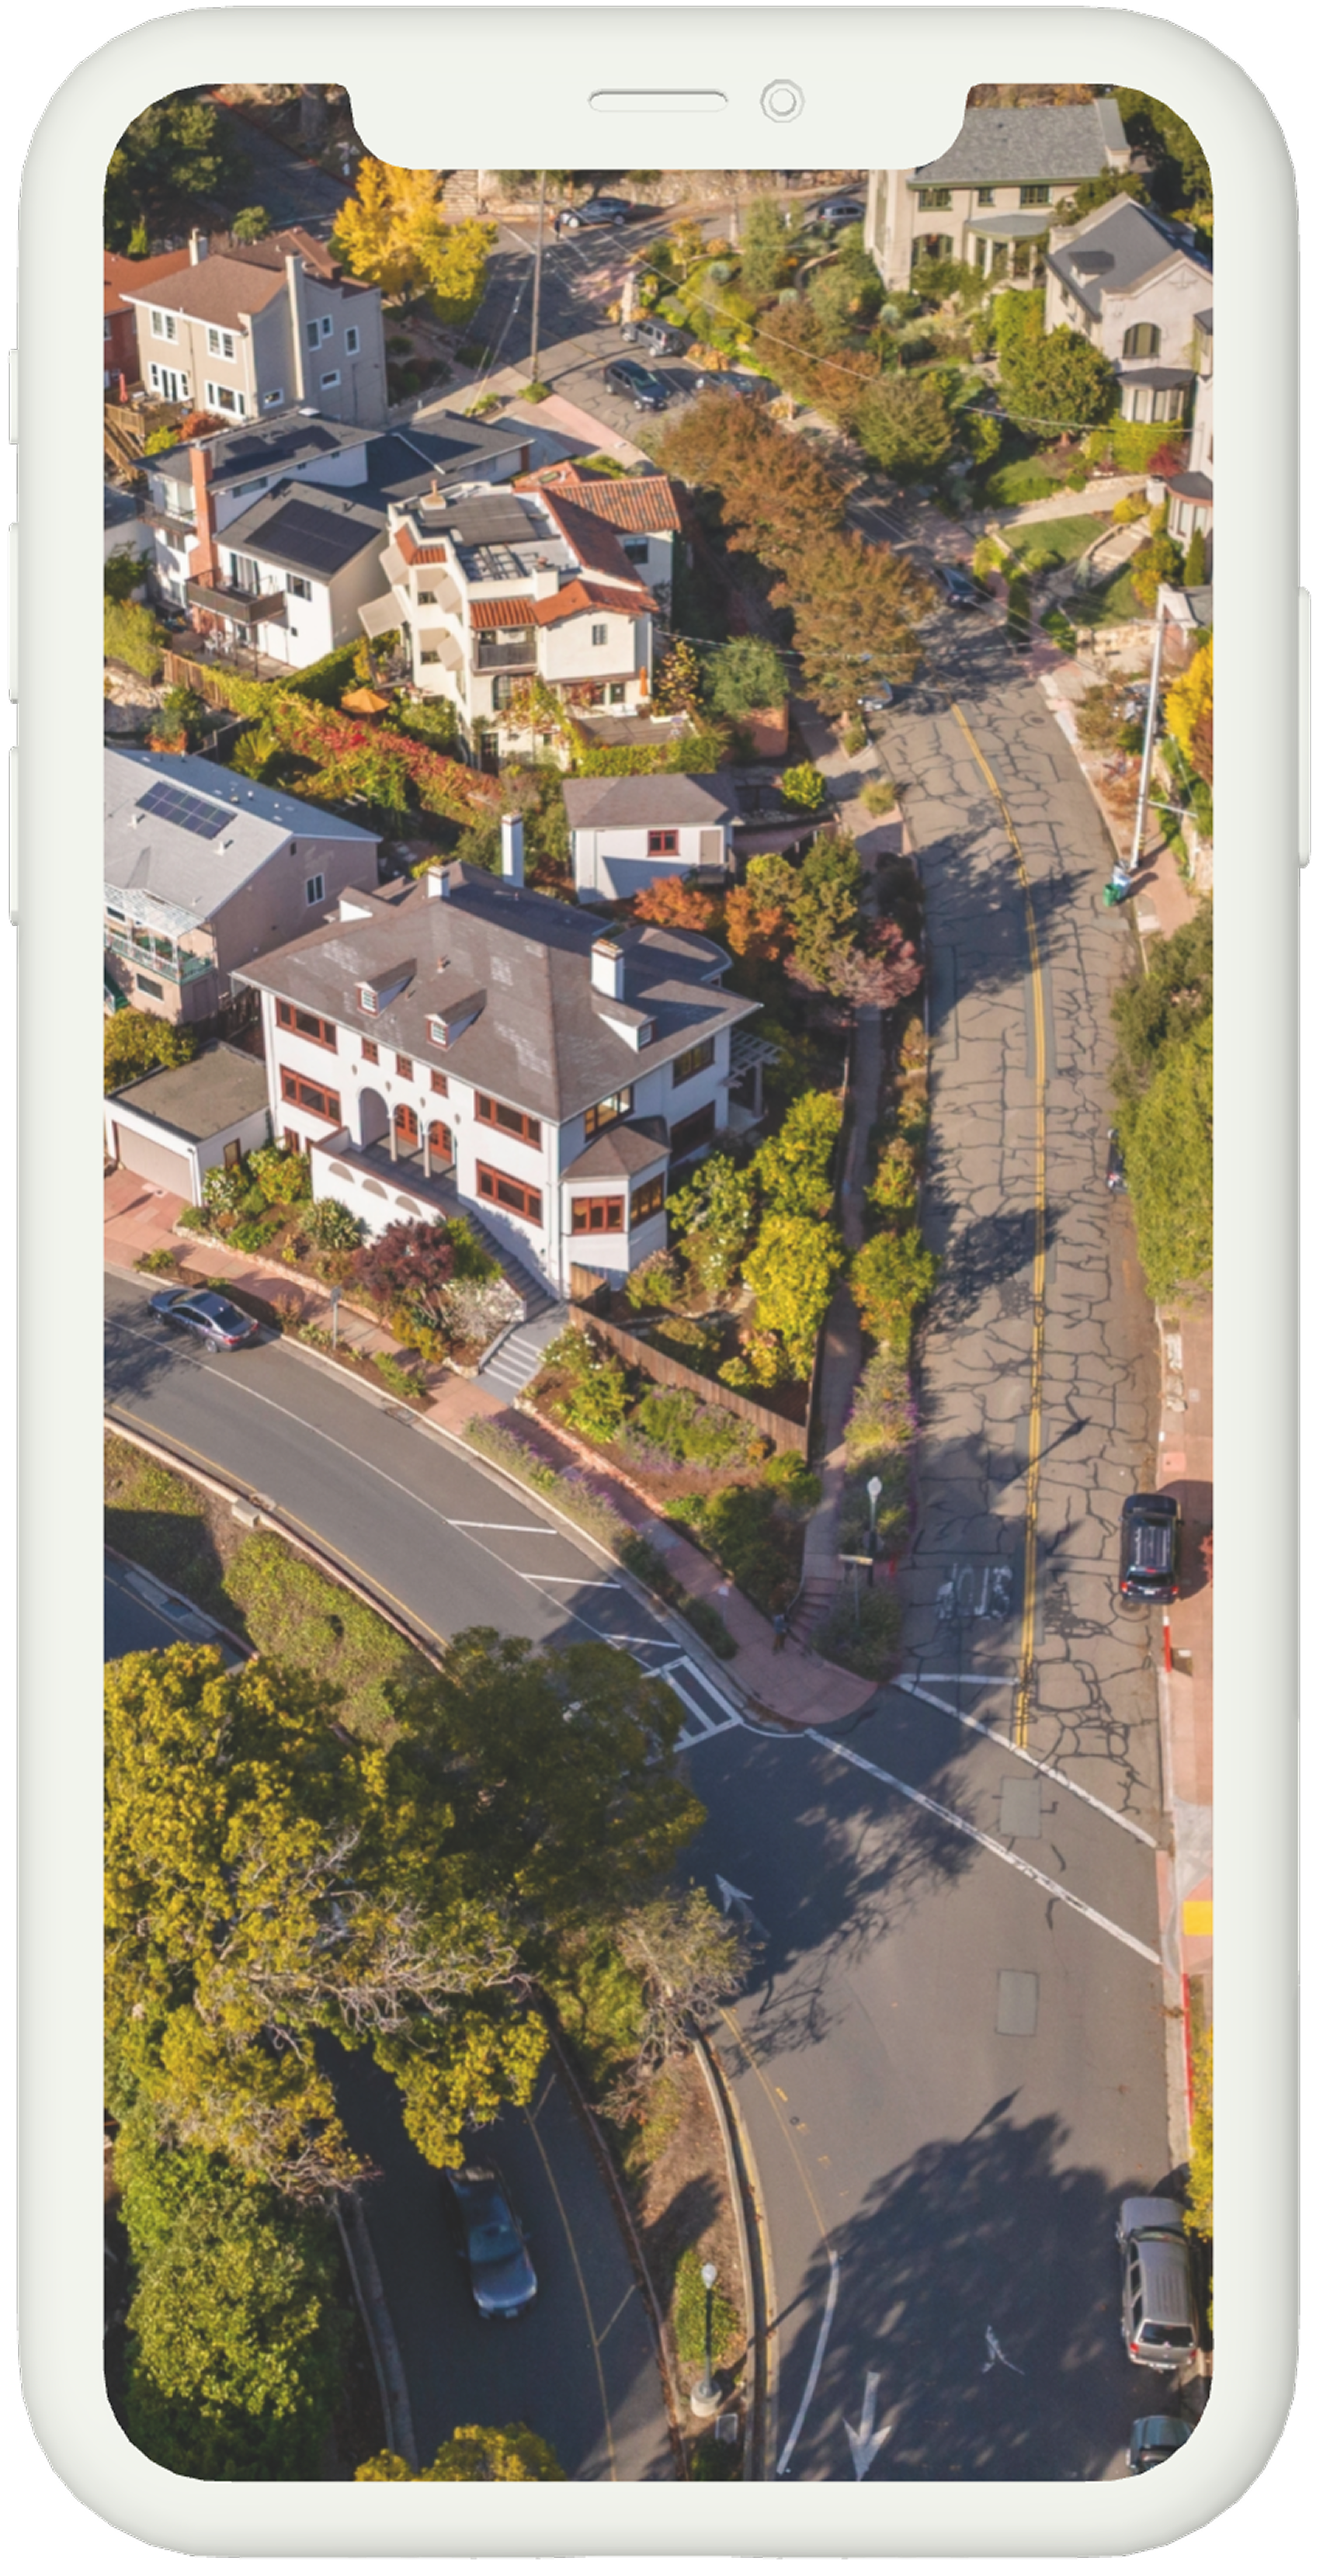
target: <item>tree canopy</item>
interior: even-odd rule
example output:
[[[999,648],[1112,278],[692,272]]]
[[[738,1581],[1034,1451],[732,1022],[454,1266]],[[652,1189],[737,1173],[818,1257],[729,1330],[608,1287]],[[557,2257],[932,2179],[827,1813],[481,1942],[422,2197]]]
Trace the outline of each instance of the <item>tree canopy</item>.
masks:
[[[1165,104],[1139,91],[1117,87],[1114,93],[1130,146],[1150,158],[1149,190],[1154,201],[1165,213],[1191,215],[1210,226],[1212,209],[1212,183],[1210,166],[1189,124]]]
[[[1119,1104],[1118,1123],[1143,1268],[1151,1294],[1159,1298],[1209,1275],[1212,1256],[1212,1058],[1213,946],[1211,905],[1203,902],[1191,920],[1168,939],[1151,942],[1145,973],[1129,980],[1115,995],[1113,1009],[1118,1047],[1113,1079]]]
[[[791,272],[793,263],[793,239],[784,207],[773,195],[759,195],[750,202],[742,226],[740,280],[747,294],[758,297],[774,293]]]
[[[197,1042],[189,1028],[176,1026],[158,1015],[129,1008],[109,1014],[104,1021],[104,1092],[108,1094],[160,1068],[185,1064],[193,1059]]]
[[[365,2482],[564,2482],[566,2474],[548,2443],[524,2425],[513,2423],[501,2428],[462,2426],[440,2446],[430,2466],[415,2473],[401,2456],[385,2451],[358,2467],[354,2479]]]
[[[167,97],[146,107],[125,130],[108,163],[104,200],[104,238],[109,250],[139,253],[147,251],[153,238],[217,210],[221,215],[251,179],[250,164],[215,104],[182,95]]]
[[[782,656],[774,646],[755,636],[736,636],[710,655],[705,677],[706,694],[713,713],[732,717],[784,705],[788,692],[788,677]]]
[[[355,276],[377,285],[388,298],[408,300],[429,295],[442,320],[466,320],[475,307],[484,286],[487,257],[496,240],[495,225],[471,218],[450,226],[443,217],[439,173],[385,164],[367,155],[360,164],[355,194],[342,206],[331,230],[331,246]]]
[[[883,375],[872,381],[861,395],[854,419],[855,433],[866,455],[888,473],[899,476],[931,474],[953,446],[954,424],[939,384],[931,376]]]
[[[999,338],[1000,382],[1006,408],[1024,426],[1040,434],[1058,434],[1090,429],[1107,418],[1114,404],[1116,377],[1110,361],[1081,335],[1064,325],[1034,340],[1027,333],[1004,344]]]

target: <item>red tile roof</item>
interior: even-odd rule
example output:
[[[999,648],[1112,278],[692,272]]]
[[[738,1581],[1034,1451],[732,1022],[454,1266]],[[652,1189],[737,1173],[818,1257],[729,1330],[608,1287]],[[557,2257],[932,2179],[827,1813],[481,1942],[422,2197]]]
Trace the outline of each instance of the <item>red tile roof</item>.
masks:
[[[528,596],[474,599],[470,606],[470,623],[476,629],[493,629],[509,627],[527,627],[534,624],[538,603]]]
[[[583,513],[595,515],[623,533],[652,534],[681,528],[680,516],[669,478],[663,475],[611,477],[582,472],[573,460],[566,460],[516,481],[516,490],[535,490],[548,499],[569,493]]]
[[[567,583],[556,593],[532,603],[533,621],[541,625],[553,624],[592,609],[600,609],[624,616],[653,613],[656,603],[639,584],[615,589],[599,583],[576,580]]]
[[[607,579],[635,583],[637,576],[624,551],[615,529],[564,491],[559,492],[549,489],[541,497],[559,531],[573,550],[581,567]]]

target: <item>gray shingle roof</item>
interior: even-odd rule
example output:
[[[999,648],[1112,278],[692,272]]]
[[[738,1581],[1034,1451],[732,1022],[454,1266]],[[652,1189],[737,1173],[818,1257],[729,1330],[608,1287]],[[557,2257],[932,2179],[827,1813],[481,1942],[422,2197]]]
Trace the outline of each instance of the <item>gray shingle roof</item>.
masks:
[[[737,803],[731,779],[721,773],[698,777],[677,772],[618,778],[580,778],[563,781],[562,793],[568,821],[572,829],[649,828],[712,824],[736,815]]]
[[[662,1118],[626,1121],[597,1135],[577,1158],[563,1169],[563,1181],[583,1181],[631,1177],[666,1159],[669,1151],[667,1124]]]
[[[122,1088],[110,1097],[179,1135],[201,1143],[221,1134],[229,1127],[266,1108],[268,1101],[268,1072],[262,1059],[224,1043],[207,1047],[189,1064],[163,1068]]]
[[[237,980],[277,993],[426,1063],[435,1064],[481,1090],[548,1119],[568,1118],[632,1083],[634,1079],[755,1011],[759,1005],[707,983],[725,962],[722,950],[695,934],[632,922],[619,930],[626,966],[625,1003],[654,1019],[655,1037],[639,1050],[620,1037],[600,1014],[607,1001],[591,984],[590,951],[610,926],[601,918],[457,862],[448,870],[449,898],[434,897],[423,880],[406,890],[358,897],[359,919],[327,924],[239,971]],[[358,1008],[357,986],[411,953],[415,968],[406,986],[373,1017]],[[446,1050],[431,1043],[427,1026],[430,1014],[455,1024],[481,991],[484,1005]]]
[[[214,487],[224,489],[255,474],[292,470],[368,441],[367,430],[307,415],[302,409],[292,407],[270,418],[218,432],[199,442],[207,451]],[[188,483],[191,477],[190,456],[193,442],[182,443],[154,455],[149,470]]]
[[[507,428],[441,412],[434,414],[432,429],[413,426],[378,436],[370,442],[367,459],[368,482],[379,500],[411,501],[437,484],[464,481],[504,456],[521,457],[533,435],[523,423]]]
[[[376,836],[332,814],[248,780],[198,756],[157,754],[137,749],[108,746],[104,760],[104,882],[123,889],[138,888],[188,912],[203,923],[290,839],[342,840],[375,846]],[[185,788],[217,810],[219,829],[211,840],[159,815],[137,816],[141,800],[156,779]]]
[[[1150,211],[1127,198],[1118,198],[1085,220],[1068,241],[1050,249],[1049,264],[1088,311],[1099,315],[1105,294],[1126,294],[1178,256],[1189,261],[1207,282],[1212,274],[1209,265],[1197,254],[1184,248],[1172,228],[1165,227]]]
[[[387,524],[381,512],[357,499],[355,494],[319,485],[289,483],[258,499],[222,532],[222,542],[231,550],[242,550],[324,584],[371,545],[383,545]]]
[[[915,185],[1074,182],[1099,175],[1109,166],[1111,153],[1126,149],[1116,108],[1112,119],[1108,111],[1114,102],[1102,101],[1081,105],[967,109],[959,135],[943,155],[912,173]]]

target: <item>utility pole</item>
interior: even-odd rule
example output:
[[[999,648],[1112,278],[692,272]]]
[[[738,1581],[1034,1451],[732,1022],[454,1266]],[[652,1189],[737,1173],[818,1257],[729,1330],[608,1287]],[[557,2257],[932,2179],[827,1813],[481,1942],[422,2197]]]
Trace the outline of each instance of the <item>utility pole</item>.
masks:
[[[540,336],[540,316],[546,188],[546,170],[539,172],[539,192],[533,287],[530,358],[530,383],[538,382],[538,363]]]
[[[1132,847],[1128,874],[1135,874],[1140,864],[1154,742],[1165,623],[1165,607],[1163,592],[1158,602],[1142,753],[1141,773]]]

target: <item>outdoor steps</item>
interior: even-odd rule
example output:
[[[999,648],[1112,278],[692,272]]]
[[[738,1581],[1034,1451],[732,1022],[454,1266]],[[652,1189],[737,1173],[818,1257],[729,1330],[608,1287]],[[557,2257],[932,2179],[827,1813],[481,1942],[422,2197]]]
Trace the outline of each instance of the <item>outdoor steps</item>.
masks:
[[[788,1632],[790,1640],[801,1647],[811,1646],[813,1636],[827,1616],[842,1590],[842,1577],[807,1576],[799,1600],[789,1617]]]
[[[565,1327],[566,1307],[550,1301],[515,1325],[496,1346],[478,1379],[478,1384],[505,1402],[511,1403],[537,1372],[546,1346]]]

